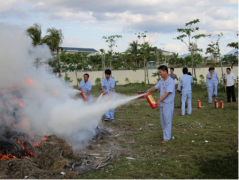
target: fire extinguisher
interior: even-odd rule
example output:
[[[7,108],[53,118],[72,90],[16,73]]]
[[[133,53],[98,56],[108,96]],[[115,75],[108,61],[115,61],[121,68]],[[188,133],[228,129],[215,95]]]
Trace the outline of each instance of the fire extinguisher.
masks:
[[[198,100],[198,104],[196,105],[198,105],[198,109],[201,109],[201,100]]]
[[[105,96],[106,94],[107,93],[102,93],[102,96]]]
[[[158,106],[154,99],[150,93],[147,93],[146,96],[145,96],[152,109],[156,108]]]
[[[83,91],[80,93],[82,97],[84,100],[85,101],[87,101],[87,98],[84,92]]]
[[[220,102],[220,108],[224,108],[224,101],[222,99]]]
[[[218,100],[216,100],[214,101],[215,105],[215,108],[218,108]]]

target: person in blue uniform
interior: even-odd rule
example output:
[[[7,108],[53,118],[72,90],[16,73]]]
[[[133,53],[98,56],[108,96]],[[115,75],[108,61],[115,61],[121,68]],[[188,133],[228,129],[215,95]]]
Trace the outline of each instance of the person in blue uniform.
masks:
[[[158,67],[159,73],[162,78],[155,86],[147,90],[147,92],[149,92],[154,91],[158,89],[160,92],[160,99],[157,103],[160,108],[160,114],[161,124],[163,132],[163,141],[160,143],[167,143],[171,138],[172,120],[174,109],[175,88],[175,83],[173,79],[169,77],[167,66],[163,65],[162,65]]]
[[[219,73],[215,72],[215,68],[213,66],[213,77],[212,78],[214,91],[213,94],[213,96],[217,97],[217,88],[220,83],[219,82],[218,74]]]
[[[182,91],[182,98],[181,96],[182,106],[181,105],[182,113],[183,117],[185,114],[185,109],[186,99],[188,103],[187,109],[187,113],[190,114],[192,113],[192,105],[191,101],[192,97],[192,90],[191,85],[193,82],[192,76],[188,75],[188,70],[185,66],[185,68],[183,68],[183,71],[182,69],[184,75],[180,78],[180,82],[179,82],[181,93]]]
[[[85,73],[83,76],[84,79],[80,82],[79,86],[79,90],[84,92],[84,93],[88,99],[88,101],[91,101],[92,99],[91,88],[92,90],[92,84],[89,80],[89,74]]]
[[[111,76],[111,71],[110,69],[106,69],[105,72],[105,78],[102,79],[101,85],[102,93],[106,93],[106,95],[113,95],[115,92],[115,81]],[[113,109],[108,111],[105,114],[105,121],[107,121],[114,120],[114,114],[115,110]]]
[[[206,76],[206,83],[208,94],[208,103],[212,103],[213,89],[213,80],[212,80],[214,72],[213,71],[213,67],[209,67],[209,72]]]

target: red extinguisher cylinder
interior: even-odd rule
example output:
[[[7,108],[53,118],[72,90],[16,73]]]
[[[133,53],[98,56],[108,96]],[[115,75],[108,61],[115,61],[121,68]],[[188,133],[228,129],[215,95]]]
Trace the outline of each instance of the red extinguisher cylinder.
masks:
[[[102,93],[102,96],[105,96],[106,94],[107,93]]]
[[[201,109],[201,100],[198,100],[198,109]]]
[[[216,100],[214,101],[215,105],[215,108],[218,108],[218,100]]]
[[[84,92],[83,91],[80,93],[82,97],[84,100],[85,101],[87,101],[87,98]]]
[[[224,101],[220,101],[220,108],[224,108]]]
[[[145,96],[152,109],[156,108],[158,106],[154,99],[150,93],[147,93],[149,94],[145,94],[147,95]]]

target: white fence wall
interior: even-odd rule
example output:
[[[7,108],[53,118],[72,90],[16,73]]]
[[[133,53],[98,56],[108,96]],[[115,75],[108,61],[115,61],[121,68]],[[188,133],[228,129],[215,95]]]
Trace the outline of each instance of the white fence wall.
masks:
[[[144,70],[139,70],[135,71],[131,70],[113,70],[112,73],[112,78],[113,76],[116,81],[120,81],[117,84],[123,85],[126,84],[125,78],[127,78],[129,79],[131,83],[142,83],[140,82],[144,81]],[[89,80],[90,80],[93,85],[95,85],[95,82],[96,78],[101,78],[101,80],[103,76],[102,71],[90,71],[88,72],[78,72],[77,74],[78,78],[83,78],[83,75],[84,73],[88,73],[90,76]],[[198,78],[199,81],[200,77],[198,76],[202,74],[205,78],[208,72],[208,68],[196,68],[196,74]],[[157,78],[155,77],[151,77],[153,72],[157,72],[157,69],[149,69],[149,80],[151,84],[153,84],[157,82]],[[68,76],[73,80],[71,84],[76,85],[77,84],[76,77],[74,72],[68,72]],[[177,74],[178,77],[181,77],[183,75],[182,70],[182,68],[174,68],[174,73]],[[237,67],[233,67],[232,71],[237,77],[238,75],[238,67],[236,66]],[[221,77],[221,69],[222,68],[218,67],[214,70],[218,73],[219,77],[220,79]],[[223,72],[225,75],[226,71],[226,67],[223,67]],[[190,73],[191,72],[191,68],[189,68]],[[177,80],[174,81],[177,83]],[[64,79],[64,75],[63,73],[63,77]]]

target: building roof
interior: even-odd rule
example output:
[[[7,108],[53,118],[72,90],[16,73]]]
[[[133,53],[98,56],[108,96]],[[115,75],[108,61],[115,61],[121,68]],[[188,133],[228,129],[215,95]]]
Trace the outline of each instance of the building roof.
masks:
[[[84,52],[93,53],[97,53],[98,51],[92,48],[83,48],[69,47],[62,47],[63,49],[63,51],[72,52]]]

